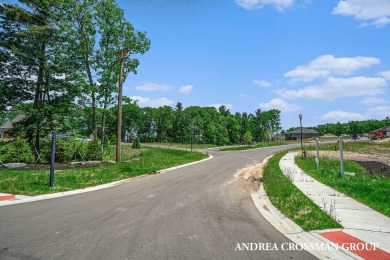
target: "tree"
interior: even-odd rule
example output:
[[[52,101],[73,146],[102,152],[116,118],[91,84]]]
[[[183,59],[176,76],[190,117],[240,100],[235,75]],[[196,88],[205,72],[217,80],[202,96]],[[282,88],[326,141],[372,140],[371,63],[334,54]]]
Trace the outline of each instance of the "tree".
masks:
[[[26,101],[32,101],[33,107],[25,112],[27,118],[24,122],[24,130],[31,143],[35,145],[35,150],[39,153],[40,136],[55,128],[58,120],[65,117],[68,113],[69,104],[78,93],[77,84],[73,84],[74,76],[71,68],[73,64],[70,60],[64,62],[63,47],[67,39],[61,36],[58,24],[57,7],[59,0],[36,0],[30,1],[20,0],[19,2],[27,7],[25,8],[17,5],[5,4],[0,5],[0,25],[2,29],[0,33],[0,63],[5,72],[0,77],[0,92],[3,96],[4,102],[1,108],[4,112],[4,106],[14,105]]]
[[[251,145],[253,141],[253,137],[251,133],[252,132],[247,131],[247,133],[246,131],[243,137],[244,143],[249,146],[250,145]]]

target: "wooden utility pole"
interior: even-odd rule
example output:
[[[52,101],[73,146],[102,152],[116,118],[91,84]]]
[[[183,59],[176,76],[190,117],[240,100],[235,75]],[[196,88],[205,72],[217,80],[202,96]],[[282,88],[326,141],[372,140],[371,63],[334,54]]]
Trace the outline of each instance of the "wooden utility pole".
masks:
[[[123,49],[115,54],[116,56],[120,56],[119,62],[120,62],[119,84],[118,95],[118,104],[117,125],[117,134],[116,153],[116,162],[119,163],[121,162],[121,136],[122,116],[122,86],[123,70],[124,54],[128,52],[130,50],[128,49]]]

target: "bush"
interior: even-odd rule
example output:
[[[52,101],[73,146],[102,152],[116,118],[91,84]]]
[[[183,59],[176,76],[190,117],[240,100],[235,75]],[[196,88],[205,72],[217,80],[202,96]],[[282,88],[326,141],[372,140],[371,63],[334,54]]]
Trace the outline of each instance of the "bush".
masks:
[[[88,143],[86,154],[87,161],[88,160],[98,160],[98,161],[102,160],[102,154],[100,142],[96,139]]]
[[[135,139],[132,146],[133,149],[140,149],[141,148],[140,141],[139,137],[135,138]]]
[[[55,158],[55,162],[60,163],[67,162],[71,160],[74,152],[74,147],[70,141],[66,139],[56,139]],[[44,162],[50,162],[51,156],[51,149],[52,141],[51,139],[47,139],[42,142],[41,155],[41,161]]]
[[[31,148],[27,142],[26,140],[17,140],[15,141],[9,142],[3,145],[1,145],[0,150],[0,162],[5,163],[33,163],[35,160],[34,155]]]

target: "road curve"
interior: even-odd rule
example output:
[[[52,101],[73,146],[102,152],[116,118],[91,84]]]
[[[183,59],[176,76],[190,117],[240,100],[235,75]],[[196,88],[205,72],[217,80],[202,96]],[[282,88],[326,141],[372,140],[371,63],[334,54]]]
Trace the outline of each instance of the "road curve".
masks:
[[[224,152],[212,151],[214,159],[154,176],[149,176],[107,189],[54,199],[0,207],[0,259],[316,259],[312,255],[304,251],[284,251],[280,249],[281,244],[291,242],[270,225],[260,214],[252,202],[249,186],[240,179],[234,179],[233,175],[239,169],[262,160],[276,151],[287,147],[273,147],[239,152]],[[238,243],[275,243],[279,250],[275,251],[255,250],[235,250]]]

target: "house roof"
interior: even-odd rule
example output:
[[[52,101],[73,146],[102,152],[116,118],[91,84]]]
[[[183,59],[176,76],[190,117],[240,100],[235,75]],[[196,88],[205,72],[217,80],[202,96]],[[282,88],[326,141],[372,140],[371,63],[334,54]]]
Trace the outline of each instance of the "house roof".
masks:
[[[13,128],[13,124],[21,121],[26,118],[26,116],[21,114],[17,116],[13,119],[14,120],[9,121],[2,126],[0,126],[0,129],[6,130],[11,129]]]
[[[315,134],[319,134],[318,132],[313,129],[306,128],[302,127],[302,133],[305,134],[310,134],[308,133]],[[293,131],[288,132],[287,134],[300,134],[301,132],[301,128],[299,128]]]

